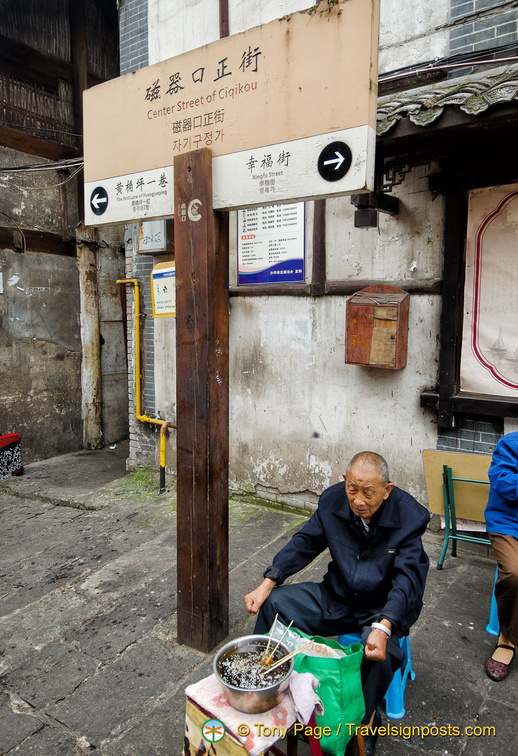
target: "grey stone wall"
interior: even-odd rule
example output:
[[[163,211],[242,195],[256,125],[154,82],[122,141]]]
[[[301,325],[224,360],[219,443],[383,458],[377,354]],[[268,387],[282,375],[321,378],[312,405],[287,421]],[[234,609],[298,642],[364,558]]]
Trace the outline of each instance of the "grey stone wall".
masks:
[[[122,0],[120,4],[119,15],[120,45],[120,73],[124,74],[141,68],[148,65],[148,23],[147,0]]]

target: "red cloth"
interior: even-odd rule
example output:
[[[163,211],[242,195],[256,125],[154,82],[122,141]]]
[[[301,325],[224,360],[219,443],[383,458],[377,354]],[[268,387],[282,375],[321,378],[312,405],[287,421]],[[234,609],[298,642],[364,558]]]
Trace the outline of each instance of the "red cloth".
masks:
[[[0,435],[0,449],[2,449],[10,444],[14,442],[20,442],[21,438],[20,434],[14,433],[9,433],[11,434]]]
[[[21,475],[23,472],[23,467],[21,457],[20,442],[21,438],[20,434],[14,433],[0,435],[0,480],[5,479],[13,475]]]

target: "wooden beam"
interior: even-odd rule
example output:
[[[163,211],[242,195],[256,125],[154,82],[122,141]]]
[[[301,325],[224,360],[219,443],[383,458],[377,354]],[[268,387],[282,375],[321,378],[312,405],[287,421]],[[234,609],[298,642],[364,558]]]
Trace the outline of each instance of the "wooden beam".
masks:
[[[464,287],[464,251],[467,222],[467,197],[460,193],[445,194],[444,233],[444,263],[441,319],[440,328],[439,387],[438,420],[439,427],[451,428],[455,426],[454,409],[451,398],[458,392],[460,365],[460,353],[462,338],[462,327]]]
[[[15,41],[3,35],[0,35],[0,58],[6,61],[9,61],[19,66],[36,71],[43,71],[49,76],[70,81],[72,80],[72,67],[67,63],[44,54],[24,44]]]
[[[49,232],[36,231],[24,228],[0,226],[0,248],[5,249],[11,249],[19,253],[28,252],[34,252],[54,254],[64,256],[75,257],[75,242],[71,240],[64,240],[60,235]]]
[[[317,294],[313,284],[309,285],[288,284],[236,286],[230,288],[230,296],[306,296],[331,295],[340,296],[349,295],[371,285],[385,285],[394,286],[410,293],[441,293],[442,283],[440,279],[430,278],[432,279],[416,279],[405,281],[398,280],[394,281],[378,280],[352,280],[336,281],[330,280],[326,281],[322,291]]]
[[[73,82],[73,69],[71,64],[49,56],[0,34],[0,60],[18,69],[28,75],[30,71],[34,75],[40,74],[49,79],[61,79],[69,82]],[[98,76],[88,75],[89,86],[93,86],[103,81]]]
[[[323,294],[325,290],[326,272],[326,238],[325,233],[326,225],[325,221],[326,211],[326,203],[325,199],[319,199],[314,201],[313,231],[312,240],[312,270],[311,291],[312,295],[317,296]]]
[[[79,149],[56,143],[35,137],[18,129],[0,125],[0,145],[12,149],[51,160],[58,160],[76,157],[80,154]]]
[[[82,135],[77,138],[78,149],[83,150],[83,91],[88,88],[87,42],[88,34],[85,5],[74,0],[68,0],[69,25],[70,29],[70,52],[73,74],[73,91],[72,95],[73,103],[75,133]],[[84,182],[77,180],[77,189],[78,217],[81,222],[84,218]]]
[[[114,34],[114,36],[118,38],[118,15],[117,6],[115,0],[94,0],[94,4],[98,6],[107,26]]]
[[[178,642],[208,653],[228,635],[228,503],[229,379],[228,216],[212,211],[212,152],[206,148],[174,157],[176,297],[177,496],[178,590]]]
[[[229,36],[229,4],[228,0],[219,0],[219,10],[220,32],[220,38],[224,38]]]
[[[464,392],[453,396],[450,399],[453,412],[463,415],[476,416],[509,417],[518,417],[518,399],[508,398],[489,395],[477,394],[469,394]],[[420,407],[431,410],[438,412],[439,404],[439,392],[428,391],[422,393],[420,397]]]
[[[70,49],[73,77],[73,100],[75,132],[82,135],[83,113],[82,97],[84,91],[88,86],[87,51],[87,29],[84,3],[79,3],[75,0],[69,0],[68,5],[70,33]]]
[[[37,71],[31,68],[25,68],[22,62],[16,63],[3,59],[3,57],[0,53],[0,74],[7,75],[13,79],[25,83],[36,86],[43,89],[48,93],[53,95],[57,95],[59,90],[59,79],[55,77],[47,75],[44,71]]]
[[[400,202],[399,198],[383,192],[372,192],[368,193],[351,195],[350,200],[351,204],[359,208],[370,208],[392,215],[398,215],[400,206]]]

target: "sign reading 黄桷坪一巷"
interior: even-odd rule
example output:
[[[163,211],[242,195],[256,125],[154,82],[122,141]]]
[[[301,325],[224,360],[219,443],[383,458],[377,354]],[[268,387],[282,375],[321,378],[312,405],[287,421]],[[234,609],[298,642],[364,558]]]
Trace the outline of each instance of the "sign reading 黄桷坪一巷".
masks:
[[[85,199],[86,223],[92,225],[173,215],[172,166],[175,155],[209,147],[213,155],[214,209],[227,209],[372,190],[374,168],[379,0],[342,0],[331,5],[323,3],[188,52],[84,91]],[[99,200],[99,189],[106,191],[106,201]],[[166,176],[167,184],[157,185],[159,176]],[[100,130],[99,112],[104,116]]]

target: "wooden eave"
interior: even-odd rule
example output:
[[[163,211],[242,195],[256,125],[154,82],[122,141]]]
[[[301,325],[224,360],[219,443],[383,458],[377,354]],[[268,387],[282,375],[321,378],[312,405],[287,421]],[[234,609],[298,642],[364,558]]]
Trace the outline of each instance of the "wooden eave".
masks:
[[[378,132],[377,147],[380,158],[399,154],[403,151],[427,154],[433,159],[451,156],[457,151],[465,153],[490,135],[502,135],[505,141],[515,132],[518,125],[518,64],[498,67],[465,76],[379,97],[378,102]]]

